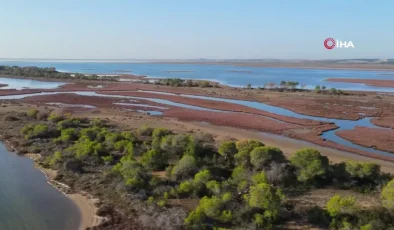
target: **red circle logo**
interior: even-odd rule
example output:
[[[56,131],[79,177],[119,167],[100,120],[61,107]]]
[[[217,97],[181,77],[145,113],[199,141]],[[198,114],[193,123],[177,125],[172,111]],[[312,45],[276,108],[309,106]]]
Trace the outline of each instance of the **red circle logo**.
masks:
[[[329,49],[333,49],[336,45],[336,43],[334,39],[332,38],[327,38],[326,40],[325,38],[324,44],[325,48],[331,50]]]

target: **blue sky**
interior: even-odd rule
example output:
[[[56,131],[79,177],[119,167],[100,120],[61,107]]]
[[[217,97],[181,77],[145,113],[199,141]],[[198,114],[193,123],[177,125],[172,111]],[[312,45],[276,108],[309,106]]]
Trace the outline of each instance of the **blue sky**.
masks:
[[[260,0],[200,0],[196,1],[168,0],[55,0],[0,0],[0,58],[53,58],[118,59],[136,58],[144,59],[225,58],[294,58],[317,59],[346,58],[394,58],[394,12],[394,0],[369,1],[337,0],[324,1],[302,0],[297,1],[287,0],[268,1]],[[323,40],[328,37],[353,42],[355,49],[336,49],[329,51],[324,48]]]

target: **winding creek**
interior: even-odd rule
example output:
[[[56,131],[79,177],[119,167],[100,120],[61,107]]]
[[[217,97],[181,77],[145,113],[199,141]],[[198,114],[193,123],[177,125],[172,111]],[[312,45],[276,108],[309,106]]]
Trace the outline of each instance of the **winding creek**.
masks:
[[[35,169],[31,160],[25,157],[21,157],[13,153],[8,152],[0,142],[0,153],[2,156],[0,163],[0,188],[7,188],[5,189],[0,189],[0,229],[14,229],[18,230],[37,229],[76,229],[80,222],[79,210],[72,201],[47,183],[44,174]],[[165,92],[139,90],[139,92],[152,93],[207,100],[231,103],[248,107],[280,115],[303,119],[334,123],[340,128],[325,132],[321,135],[325,139],[344,146],[380,155],[393,157],[392,153],[382,151],[357,145],[336,135],[335,132],[341,130],[350,130],[358,126],[385,129],[374,125],[370,122],[371,117],[366,117],[356,121],[335,119],[311,116],[297,113],[287,109],[258,102],[202,96],[169,93]],[[124,109],[127,111],[134,111],[156,115],[162,115],[162,112],[153,110],[166,110],[168,106],[178,107],[200,111],[220,112],[229,113],[243,113],[201,107],[162,99],[145,97],[102,94],[90,91],[70,91],[68,92],[46,92],[14,95],[0,96],[0,100],[4,100],[21,99],[33,96],[61,94],[62,93],[72,93],[83,96],[93,96],[126,99],[120,103],[113,103],[118,105],[144,107],[149,111],[144,110]],[[0,82],[8,84],[7,88],[19,89],[28,88],[54,89],[65,83],[58,82],[47,82],[21,79],[3,80],[5,78],[0,78]],[[59,105],[70,107],[74,107],[97,108],[91,105],[68,104],[52,102],[45,104]],[[137,100],[145,100],[157,103],[163,105],[163,107],[143,104],[139,104]],[[262,115],[255,115],[281,122],[285,122],[280,120]],[[288,137],[277,136],[280,138],[286,138]],[[301,141],[307,144],[310,142]],[[291,139],[295,141],[299,140]]]
[[[164,92],[138,90],[141,92],[161,94],[200,99],[215,101],[226,102],[245,106],[281,115],[303,119],[307,119],[325,122],[335,123],[340,128],[333,130],[327,131],[322,134],[322,137],[329,141],[360,150],[380,155],[393,157],[392,153],[387,152],[365,147],[355,144],[340,137],[335,134],[336,131],[345,130],[351,130],[357,126],[384,129],[384,128],[375,125],[370,122],[371,117],[367,117],[354,121],[311,116],[297,113],[287,109],[258,102],[221,98],[181,94],[176,94]],[[210,109],[197,106],[179,103],[168,100],[154,98],[130,96],[101,94],[90,91],[71,91],[69,92],[47,92],[17,95],[0,96],[0,100],[11,99],[20,99],[33,96],[46,95],[50,95],[62,93],[73,93],[84,96],[94,96],[129,99],[142,99],[165,105],[173,106],[196,110],[233,113],[230,111]],[[139,104],[125,103],[118,103],[116,104],[131,105],[137,105]],[[270,118],[277,121],[284,122],[276,119]]]

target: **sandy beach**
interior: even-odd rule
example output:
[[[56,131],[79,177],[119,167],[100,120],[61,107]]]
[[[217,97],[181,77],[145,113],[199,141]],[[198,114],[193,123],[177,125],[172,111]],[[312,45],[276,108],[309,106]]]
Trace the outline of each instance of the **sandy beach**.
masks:
[[[79,230],[85,230],[85,229],[99,225],[103,220],[103,218],[96,215],[97,209],[96,204],[99,200],[92,197],[86,193],[66,193],[62,187],[69,188],[69,186],[54,180],[57,175],[57,171],[55,170],[44,168],[38,165],[36,161],[40,159],[42,155],[32,153],[28,153],[24,155],[35,161],[35,165],[37,169],[38,169],[45,174],[49,184],[50,184],[71,199],[78,208],[80,212],[81,220]]]

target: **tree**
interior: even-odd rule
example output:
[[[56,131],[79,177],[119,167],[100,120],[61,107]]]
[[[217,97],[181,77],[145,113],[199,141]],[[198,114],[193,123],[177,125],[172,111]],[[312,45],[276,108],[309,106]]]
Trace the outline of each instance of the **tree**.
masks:
[[[261,183],[256,185],[251,186],[248,194],[244,197],[249,207],[260,209],[263,211],[266,222],[269,226],[277,218],[284,199],[285,198],[280,189],[277,189],[270,185],[265,183]]]
[[[54,153],[53,156],[52,155],[49,159],[49,164],[52,168],[53,167],[58,163],[62,161],[63,157],[61,152],[59,151],[58,151]]]
[[[249,178],[249,174],[250,174],[248,170],[243,167],[245,166],[240,165],[236,167],[235,167],[232,173],[232,176],[231,176],[235,184],[237,184],[244,180],[248,180]]]
[[[176,179],[182,179],[190,177],[190,176],[196,172],[197,168],[196,162],[194,157],[189,155],[184,155],[180,160],[174,167],[172,170],[172,176]]]
[[[61,132],[61,136],[59,138],[61,141],[65,143],[76,140],[78,136],[77,131],[73,128],[66,128],[68,129],[63,129]]]
[[[248,83],[245,88],[248,89],[252,89],[252,87],[250,83]]]
[[[192,182],[187,180],[188,181],[183,181],[179,186],[177,190],[178,193],[182,195],[188,195],[193,192],[194,188],[193,184]]]
[[[286,81],[284,81],[282,80],[279,85],[281,86],[279,87],[283,88],[281,89],[286,88]]]
[[[221,184],[215,180],[213,180],[208,182],[207,182],[206,186],[209,191],[211,191],[211,193],[215,195],[219,195],[221,192]]]
[[[245,151],[246,152],[250,153],[255,147],[259,147],[264,146],[264,144],[258,141],[254,140],[241,140],[236,142],[236,147],[239,152]]]
[[[382,205],[386,208],[392,211],[394,211],[394,179],[393,179],[382,189],[381,196]]]
[[[122,176],[124,180],[126,185],[137,188],[141,188],[145,186],[146,181],[149,181],[149,175],[147,171],[136,161],[134,160],[129,156],[124,156],[126,157],[122,157],[121,162],[118,163],[113,169],[114,171],[119,172]]]
[[[326,90],[326,86],[323,85],[321,88],[323,92]]]
[[[273,147],[266,146],[262,147],[257,147],[253,149],[250,153],[250,162],[253,166],[255,170],[260,170],[272,162],[276,162],[280,163],[285,161],[285,158],[282,151],[280,149]]]
[[[250,153],[254,148],[264,146],[264,144],[258,141],[252,140],[242,140],[236,142],[236,147],[238,151],[238,153],[234,155],[237,164],[244,165],[248,165],[250,161]]]
[[[355,199],[353,196],[343,197],[339,195],[334,195],[327,203],[326,208],[331,217],[336,217],[342,214],[353,214],[357,209]]]
[[[141,160],[141,161],[144,166],[153,170],[163,170],[165,167],[167,163],[167,160],[165,155],[161,151],[154,149],[152,149],[142,155]]]
[[[206,184],[211,178],[211,174],[209,170],[203,170],[201,171],[196,174],[195,174],[194,178],[193,183],[195,186]]]
[[[252,175],[252,180],[253,184],[269,183],[268,182],[268,180],[265,173],[263,171],[259,173],[258,173],[253,176]]]
[[[366,162],[362,162],[364,163],[349,160],[345,162],[345,168],[347,173],[353,178],[370,180],[372,181],[380,175],[380,165],[374,163]]]
[[[34,126],[26,126],[22,129],[22,133],[26,133],[26,137],[27,139],[36,138],[43,138],[48,137],[49,133],[49,129],[47,125],[42,124],[38,124]]]
[[[329,162],[327,157],[321,155],[319,151],[313,149],[305,148],[295,152],[290,159],[291,163],[298,169],[298,180],[302,182],[312,181],[318,178],[324,178],[327,172],[329,166]]]
[[[152,137],[152,147],[156,149],[160,149],[161,139],[165,136],[169,135],[173,132],[172,131],[164,128],[157,128],[153,130]]]
[[[218,150],[219,154],[223,156],[227,162],[228,159],[230,162],[231,163],[234,156],[237,152],[236,144],[232,141],[224,141],[220,146]]]
[[[318,93],[322,92],[321,91],[321,89],[320,85],[317,85],[315,88],[315,92]]]
[[[299,82],[295,82],[291,81],[290,82],[286,82],[286,86],[290,87],[293,91],[299,84]]]

